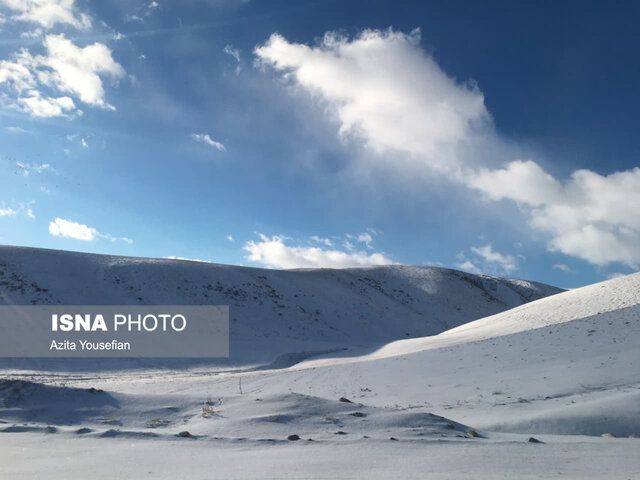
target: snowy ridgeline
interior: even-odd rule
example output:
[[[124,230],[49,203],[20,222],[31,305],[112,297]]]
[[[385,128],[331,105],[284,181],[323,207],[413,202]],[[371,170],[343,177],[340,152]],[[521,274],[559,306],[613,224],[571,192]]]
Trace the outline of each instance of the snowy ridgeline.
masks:
[[[312,354],[350,347],[359,347],[371,350],[394,340],[427,336],[560,292],[557,288],[533,282],[475,275],[442,268],[398,266],[337,270],[328,269],[281,271],[174,260],[121,257],[17,247],[0,247],[0,304],[137,305],[229,305],[231,325],[231,358],[226,364],[236,365],[267,364],[286,366]]]

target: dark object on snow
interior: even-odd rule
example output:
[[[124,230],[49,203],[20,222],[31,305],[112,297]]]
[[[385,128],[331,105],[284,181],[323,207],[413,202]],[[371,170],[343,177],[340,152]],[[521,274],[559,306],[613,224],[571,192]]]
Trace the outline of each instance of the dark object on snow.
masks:
[[[475,430],[470,430],[466,432],[470,437],[476,438],[480,436]]]
[[[346,435],[347,433],[343,431],[337,431],[333,434],[340,435]]]
[[[354,412],[349,415],[360,418],[366,417],[366,414],[358,411],[359,412]]]
[[[57,433],[57,428],[53,426],[48,426],[45,428],[45,432],[48,433]]]
[[[79,429],[74,433],[79,434],[87,434],[92,432],[93,430],[89,428],[84,427]]]
[[[290,435],[286,438],[290,441],[296,441],[300,439],[299,435],[295,434],[291,434],[293,435]]]
[[[390,437],[390,440],[393,441],[398,441],[398,439],[394,437]]]
[[[101,389],[97,389],[93,387],[92,387],[88,389],[87,388],[87,392],[93,394],[97,393],[101,393],[104,391]]]
[[[345,397],[340,397],[339,400],[340,402],[349,403],[353,403],[353,402]]]
[[[191,438],[192,436],[189,431],[183,431],[179,433],[178,436],[184,438]]]
[[[446,428],[451,429],[455,429],[455,425],[452,423],[448,423],[446,426]]]
[[[529,443],[536,443],[540,444],[543,443],[543,442],[533,437],[529,437],[528,442]]]

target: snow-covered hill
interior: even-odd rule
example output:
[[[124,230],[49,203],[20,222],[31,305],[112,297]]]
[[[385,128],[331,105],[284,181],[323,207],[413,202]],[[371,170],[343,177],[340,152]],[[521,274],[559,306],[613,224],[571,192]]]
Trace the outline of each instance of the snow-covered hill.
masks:
[[[246,365],[275,362],[272,366],[286,366],[317,353],[358,346],[370,350],[397,339],[437,334],[451,328],[562,291],[556,288],[533,282],[476,275],[441,268],[398,266],[336,270],[328,269],[280,271],[177,260],[121,257],[18,247],[0,247],[0,304],[73,304],[170,305],[199,304],[229,305],[231,325],[229,365]]]
[[[316,396],[337,393],[362,396],[368,404],[381,405],[423,406],[434,412],[486,429],[517,432],[599,435],[609,433],[623,436],[640,433],[640,273],[569,291],[460,326],[436,336],[396,341],[370,354],[340,358],[309,360],[292,368],[299,370],[295,378],[296,390]],[[267,389],[278,382],[272,377],[268,382],[254,387]],[[277,389],[287,388],[280,384]]]
[[[12,478],[180,478],[210,479],[211,469],[225,478],[421,478],[427,475],[436,478],[636,478],[640,473],[637,451],[640,428],[640,273],[542,298],[558,289],[528,282],[471,275],[444,269],[400,266],[346,270],[275,271],[166,260],[138,259],[5,247],[0,249],[0,285],[3,303],[197,303],[230,304],[232,312],[232,352],[240,369],[209,363],[179,365],[152,361],[137,364],[77,362],[30,364],[7,359],[0,364],[0,477]],[[74,458],[62,468],[51,469],[52,459]]]

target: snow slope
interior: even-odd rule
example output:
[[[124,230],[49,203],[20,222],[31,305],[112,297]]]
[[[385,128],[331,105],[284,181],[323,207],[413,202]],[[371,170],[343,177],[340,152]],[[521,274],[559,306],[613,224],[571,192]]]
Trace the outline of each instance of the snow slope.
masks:
[[[285,389],[294,383],[297,391],[320,396],[340,393],[355,396],[372,405],[422,406],[435,413],[493,431],[599,435],[607,433],[623,436],[640,433],[640,281],[639,273],[555,295],[490,317],[469,323],[435,336],[394,342],[371,354],[352,357],[310,360],[295,366],[290,371],[267,379],[243,380],[247,387],[262,390]]]
[[[230,361],[219,363],[242,366],[264,364],[287,366],[314,354],[357,346],[369,351],[396,339],[429,335],[562,291],[556,288],[534,282],[475,275],[439,268],[400,266],[337,270],[332,269],[279,271],[176,260],[121,257],[18,247],[0,247],[0,304],[44,304],[51,303],[77,305],[140,304],[147,305],[217,304],[230,306]]]

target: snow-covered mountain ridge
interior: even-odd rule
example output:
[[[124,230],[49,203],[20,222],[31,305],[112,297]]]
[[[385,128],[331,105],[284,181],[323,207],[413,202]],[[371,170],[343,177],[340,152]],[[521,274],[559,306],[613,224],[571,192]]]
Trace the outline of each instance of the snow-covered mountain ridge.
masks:
[[[402,338],[433,335],[473,320],[497,313],[562,291],[557,288],[534,282],[470,274],[442,268],[405,266],[392,266],[337,270],[328,269],[306,270],[269,270],[177,260],[124,257],[18,247],[0,247],[0,304],[137,305],[180,305],[203,304],[229,305],[231,326],[231,364],[268,363],[285,354],[329,351],[350,346],[377,347]]]

